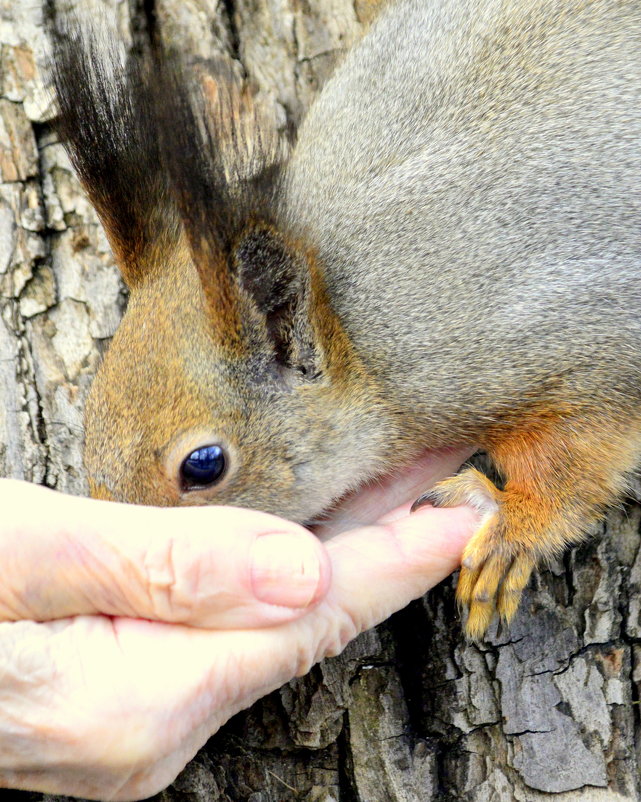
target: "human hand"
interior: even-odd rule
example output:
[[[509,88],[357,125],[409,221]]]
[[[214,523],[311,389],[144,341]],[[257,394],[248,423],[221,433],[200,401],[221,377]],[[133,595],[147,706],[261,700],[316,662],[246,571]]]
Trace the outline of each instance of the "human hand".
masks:
[[[406,505],[387,515],[383,523],[351,530],[323,545],[303,528],[265,514],[233,508],[151,509],[67,497],[30,485],[2,479],[0,489],[3,518],[0,527],[0,558],[6,577],[0,593],[0,683],[0,786],[107,799],[144,799],[168,785],[200,747],[228,718],[328,655],[338,654],[352,638],[418,597],[452,571],[475,524],[473,511],[422,509],[409,516]],[[451,455],[443,462],[428,459],[421,469],[424,475],[451,471],[459,455]],[[401,485],[390,483],[384,496],[408,492],[407,476]],[[346,502],[354,516],[359,501]]]

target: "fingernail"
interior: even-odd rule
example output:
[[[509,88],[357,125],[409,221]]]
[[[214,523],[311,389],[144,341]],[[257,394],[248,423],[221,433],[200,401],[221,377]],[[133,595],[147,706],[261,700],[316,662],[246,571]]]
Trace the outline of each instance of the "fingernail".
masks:
[[[316,597],[319,587],[321,571],[317,549],[307,537],[281,533],[271,533],[259,537],[253,545],[251,578],[254,595],[260,601],[271,604],[295,608],[303,608],[309,605]]]

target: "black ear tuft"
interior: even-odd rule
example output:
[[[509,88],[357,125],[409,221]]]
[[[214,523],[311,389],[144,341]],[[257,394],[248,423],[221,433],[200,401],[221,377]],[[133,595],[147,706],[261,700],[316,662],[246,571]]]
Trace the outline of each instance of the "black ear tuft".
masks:
[[[142,250],[170,228],[173,221],[168,197],[168,182],[161,165],[155,113],[143,62],[127,55],[120,42],[109,32],[82,26],[73,15],[58,15],[51,2],[47,6],[47,21],[52,50],[50,78],[56,93],[59,111],[55,127],[89,196],[104,224],[111,241],[125,267],[136,263]],[[125,280],[135,280],[135,276],[125,276]]]
[[[275,359],[281,367],[293,369],[309,380],[318,376],[318,356],[310,314],[311,291],[309,270],[306,259],[301,255],[279,235],[268,227],[258,227],[242,237],[234,252],[234,266],[240,287],[250,298],[256,310],[263,319],[267,337],[273,349]]]

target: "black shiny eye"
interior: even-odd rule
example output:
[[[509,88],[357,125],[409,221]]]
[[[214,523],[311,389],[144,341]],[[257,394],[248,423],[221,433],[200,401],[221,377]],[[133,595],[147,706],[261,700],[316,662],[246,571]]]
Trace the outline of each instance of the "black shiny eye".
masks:
[[[208,445],[197,449],[190,453],[182,464],[180,470],[183,488],[188,490],[206,487],[213,484],[222,477],[225,469],[225,457],[222,448],[217,445]]]

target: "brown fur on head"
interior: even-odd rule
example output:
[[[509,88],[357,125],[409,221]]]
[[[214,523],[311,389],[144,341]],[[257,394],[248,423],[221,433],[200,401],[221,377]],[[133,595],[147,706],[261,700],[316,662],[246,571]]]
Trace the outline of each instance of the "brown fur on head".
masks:
[[[346,342],[340,360],[333,355],[341,330],[325,304],[319,277],[312,281],[305,271],[297,277],[301,284],[277,306],[273,289],[261,282],[253,286],[242,257],[258,258],[258,252],[286,246],[268,229],[255,231],[242,240],[233,275],[240,330],[231,338],[221,318],[215,327],[190,250],[184,245],[166,257],[164,270],[132,290],[129,307],[94,382],[86,408],[86,463],[94,496],[138,503],[165,505],[224,503],[256,507],[304,521],[329,506],[334,497],[359,480],[359,466],[352,453],[371,465],[372,445],[365,435],[376,390],[361,392],[361,404],[354,404],[350,377],[363,373]],[[220,480],[208,487],[186,486],[180,471],[183,461],[196,449],[213,444],[222,447],[227,465]],[[378,442],[383,472],[385,450],[394,444]],[[354,443],[346,444],[344,431],[353,431]]]

